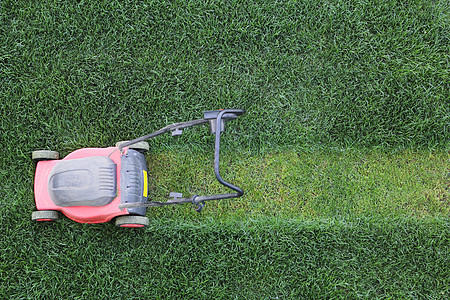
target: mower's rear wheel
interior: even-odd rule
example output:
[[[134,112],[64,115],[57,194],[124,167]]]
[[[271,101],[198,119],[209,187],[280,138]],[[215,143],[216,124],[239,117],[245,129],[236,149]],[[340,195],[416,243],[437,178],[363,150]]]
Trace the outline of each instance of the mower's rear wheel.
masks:
[[[59,154],[57,151],[43,150],[32,151],[32,159],[36,161],[49,160],[55,160],[59,159]]]
[[[32,214],[32,220],[35,221],[42,222],[49,221],[53,221],[58,220],[59,215],[58,212],[59,211],[53,211],[49,210],[47,211],[34,211]]]
[[[149,145],[147,142],[143,141],[144,142],[140,142],[127,146],[131,149],[133,149],[138,151],[142,153],[149,151]],[[116,143],[116,147],[118,147],[122,144],[129,141],[123,141]]]
[[[143,228],[148,226],[149,224],[149,220],[147,217],[139,216],[120,216],[115,219],[115,222],[116,226],[126,228]]]

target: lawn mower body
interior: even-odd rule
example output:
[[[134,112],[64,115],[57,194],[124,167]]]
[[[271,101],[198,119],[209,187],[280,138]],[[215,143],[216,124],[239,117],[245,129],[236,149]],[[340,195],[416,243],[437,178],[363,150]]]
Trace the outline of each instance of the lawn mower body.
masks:
[[[59,211],[74,221],[82,223],[101,223],[110,221],[114,217],[131,214],[144,216],[146,212],[146,207],[139,207],[119,209],[119,203],[143,203],[147,201],[147,167],[144,154],[136,150],[128,148],[123,149],[122,153],[115,147],[108,148],[85,148],[74,151],[61,160],[44,160],[37,163],[34,189],[35,193],[36,206],[39,211]]]
[[[242,189],[222,179],[219,173],[219,158],[220,136],[224,129],[225,121],[233,120],[245,112],[242,110],[229,110],[208,111],[204,113],[204,118],[187,122],[172,124],[150,134],[133,140],[117,143],[115,147],[101,148],[85,148],[74,151],[60,161],[58,151],[40,150],[32,152],[33,159],[37,161],[34,189],[37,212],[32,212],[32,221],[52,221],[58,219],[58,212],[79,223],[101,223],[108,222],[114,218],[117,226],[124,227],[143,227],[148,226],[148,219],[145,215],[148,207],[191,203],[197,206],[197,212],[201,211],[206,201],[241,197],[244,193]],[[196,195],[189,198],[183,198],[181,193],[170,193],[171,198],[166,202],[148,201],[147,165],[144,153],[150,148],[146,140],[171,131],[173,136],[181,135],[181,130],[189,127],[207,123],[211,125],[211,133],[216,134],[215,143],[215,149],[214,170],[217,180],[223,185],[235,191],[234,193],[205,196]]]

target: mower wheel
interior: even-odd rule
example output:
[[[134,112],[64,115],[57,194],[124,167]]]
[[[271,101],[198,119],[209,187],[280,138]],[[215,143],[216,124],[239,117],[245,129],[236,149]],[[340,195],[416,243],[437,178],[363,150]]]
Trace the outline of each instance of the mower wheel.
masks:
[[[59,154],[57,151],[43,150],[32,151],[32,158],[34,161],[51,160],[55,160],[59,159]]]
[[[46,221],[53,221],[57,220],[59,216],[58,211],[54,211],[49,210],[45,211],[34,211],[32,214],[32,220],[35,221],[43,222]]]
[[[115,222],[116,226],[126,228],[143,228],[148,226],[149,224],[149,220],[147,217],[139,216],[121,216],[116,218]]]
[[[138,151],[142,153],[149,151],[149,144],[146,142],[140,142],[133,144],[129,146],[127,146],[131,149],[137,150]],[[121,146],[119,145],[126,142],[128,141],[123,141],[116,143],[116,147],[117,147]]]

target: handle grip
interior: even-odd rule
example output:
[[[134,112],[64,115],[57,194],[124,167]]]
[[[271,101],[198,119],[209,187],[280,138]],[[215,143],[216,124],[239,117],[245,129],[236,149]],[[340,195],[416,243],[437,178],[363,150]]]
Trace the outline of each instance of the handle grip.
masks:
[[[222,125],[222,119],[226,116],[235,116],[233,119],[245,113],[245,111],[240,109],[227,109],[221,111],[217,114],[216,121],[216,126],[215,149],[215,154],[214,167],[215,175],[218,181],[223,185],[237,192],[237,195],[234,197],[239,197],[243,195],[244,191],[239,187],[230,183],[225,181],[221,176],[219,171],[220,149],[220,141]]]

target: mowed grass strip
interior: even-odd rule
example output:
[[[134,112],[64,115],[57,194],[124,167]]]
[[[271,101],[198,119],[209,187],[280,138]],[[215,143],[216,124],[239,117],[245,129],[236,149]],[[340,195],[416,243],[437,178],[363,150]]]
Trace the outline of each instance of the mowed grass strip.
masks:
[[[1,221],[3,236],[0,240],[0,297],[5,298],[125,298],[129,299],[156,298],[217,298],[221,299],[302,298],[418,298],[445,299],[450,296],[449,284],[450,228],[448,220],[431,218],[424,220],[397,218],[379,219],[375,218],[333,219],[312,221],[273,217],[237,221],[231,220],[219,222],[208,218],[200,222],[164,219],[153,220],[147,230],[125,230],[106,224],[94,225],[78,224],[65,219],[53,224],[38,224],[22,219],[11,222]],[[20,214],[16,206],[11,212]]]
[[[242,152],[238,149],[225,149],[221,152],[220,173],[224,179],[243,188],[246,194],[242,197],[232,200],[209,201],[201,214],[196,213],[189,204],[148,209],[148,215],[152,217],[175,219],[179,218],[196,219],[205,216],[218,219],[258,217],[265,216],[321,218],[370,215],[379,216],[410,216],[418,218],[450,215],[450,154],[446,152],[415,152],[409,151],[390,154],[376,151],[364,152],[354,150],[342,151],[289,151],[260,154]],[[204,151],[167,149],[163,152],[151,152],[147,154],[150,201],[167,201],[170,192],[181,192],[184,196],[221,194],[231,192],[227,188],[219,184],[214,175],[213,166],[213,151],[210,147]],[[9,205],[25,207],[24,217],[34,209],[33,189],[34,163],[28,158],[28,162],[20,165],[23,171],[12,174],[0,171],[0,178],[6,188],[1,192],[10,199],[8,207],[3,206],[4,214],[9,209]]]
[[[276,152],[263,155],[253,155],[227,150],[221,162],[220,169],[223,178],[243,188],[246,193],[242,198],[207,203],[203,214],[216,218],[244,218],[260,216],[304,216],[309,218],[360,215],[395,216],[413,216],[418,218],[450,215],[450,153],[413,152],[409,151],[389,154],[375,151],[368,152],[352,151],[317,151],[313,152],[297,151]],[[168,151],[149,154],[149,188],[150,198],[164,202],[171,191],[181,192],[186,196],[224,193],[229,191],[217,182],[214,176],[211,151],[207,154]],[[188,206],[175,208],[167,207],[150,209],[149,214],[161,217],[195,217],[196,213]]]

